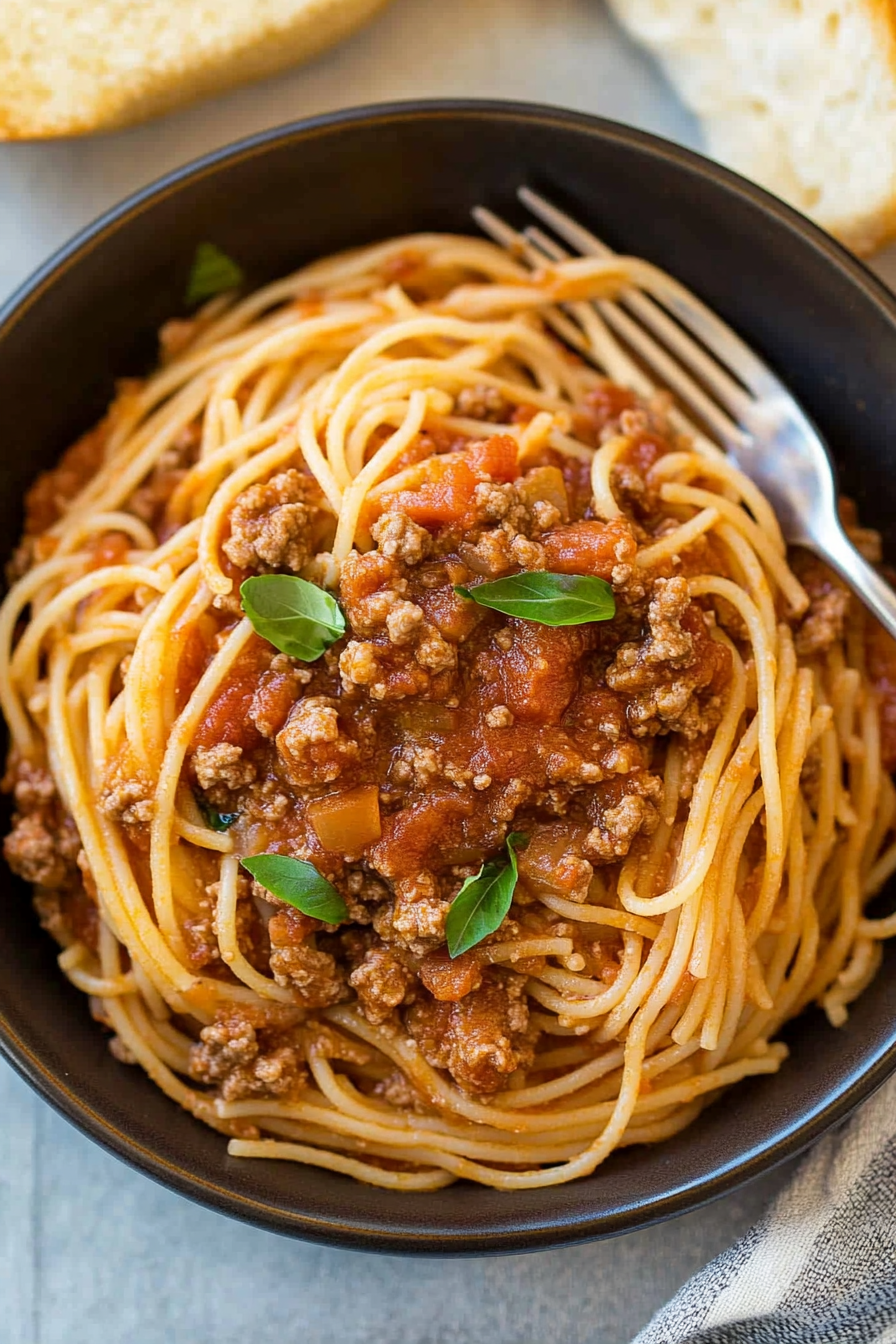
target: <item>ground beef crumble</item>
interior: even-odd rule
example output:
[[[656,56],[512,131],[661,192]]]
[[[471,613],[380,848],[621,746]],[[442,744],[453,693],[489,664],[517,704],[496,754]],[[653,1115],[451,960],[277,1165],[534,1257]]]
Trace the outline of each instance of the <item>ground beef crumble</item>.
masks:
[[[798,552],[793,567],[809,596],[809,606],[795,630],[795,647],[799,656],[808,657],[826,653],[836,641],[843,637],[851,597],[844,584],[821,561],[805,552]]]
[[[76,864],[82,845],[73,821],[63,808],[50,772],[45,766],[23,759],[12,763],[4,782],[4,789],[13,794],[16,806],[11,830],[4,840],[4,855],[9,866],[27,882],[44,889],[58,891],[81,885],[81,876]]]
[[[595,434],[624,418],[633,444],[629,486],[640,503],[631,516],[602,521],[591,516],[587,472],[548,451],[520,471],[515,440],[503,435],[442,452],[403,473],[401,489],[380,493],[361,518],[373,545],[349,555],[342,566],[338,595],[346,620],[346,635],[309,666],[250,644],[200,724],[189,766],[196,789],[235,821],[236,842],[309,860],[341,892],[351,921],[336,932],[276,901],[260,886],[240,909],[253,910],[264,937],[243,929],[248,952],[307,1012],[354,1000],[369,1022],[389,1030],[402,1021],[429,1060],[474,1094],[494,1092],[533,1055],[522,975],[486,965],[475,953],[454,963],[445,957],[445,919],[463,882],[500,851],[511,828],[529,838],[519,855],[519,909],[543,889],[583,902],[599,867],[616,864],[655,830],[662,787],[662,740],[672,731],[700,741],[716,722],[729,656],[712,638],[704,610],[690,600],[686,578],[639,568],[636,556],[668,520],[649,516],[650,496],[633,480],[656,460],[659,421],[622,404]],[[305,569],[322,510],[305,475],[293,468],[245,492],[232,508],[224,556],[244,573]],[[617,615],[603,624],[555,628],[489,611],[457,591],[503,575],[540,568],[604,578],[616,591]],[[191,959],[217,975],[212,892],[189,928]],[[499,397],[469,394],[458,414],[503,417],[510,411]],[[239,1073],[229,1087],[256,1087],[259,1079]],[[516,937],[520,926],[509,918],[497,937]],[[256,1053],[233,1066],[255,1069]]]
[[[718,694],[727,679],[730,657],[726,648],[711,641],[701,609],[690,601],[686,578],[655,579],[648,609],[648,632],[642,640],[621,645],[606,673],[607,686],[628,696],[626,712],[633,733],[639,737],[664,731],[678,732],[689,738],[700,736],[716,724],[720,715]]]
[[[390,948],[376,938],[364,951],[348,978],[348,983],[356,992],[363,1011],[368,1021],[374,1024],[379,1024],[385,1021],[397,1007],[414,996],[411,992],[416,983],[416,975],[400,948]]]
[[[525,983],[545,959],[492,966],[486,943],[452,959],[446,949],[446,918],[461,887],[485,862],[505,857],[508,833],[520,832],[519,881],[510,913],[488,941],[574,934],[585,973],[612,985],[624,953],[620,931],[561,922],[537,898],[549,892],[579,905],[608,883],[629,854],[643,853],[660,820],[666,742],[675,733],[684,752],[681,798],[686,800],[717,723],[731,659],[713,625],[743,647],[741,618],[723,602],[690,598],[687,574],[725,566],[710,536],[667,563],[639,564],[639,553],[681,522],[664,510],[653,466],[679,445],[668,424],[669,399],[661,394],[642,405],[628,389],[600,380],[561,425],[590,447],[622,439],[610,477],[620,517],[595,517],[588,463],[544,449],[518,460],[518,442],[501,428],[527,422],[539,412],[483,382],[458,390],[453,429],[432,424],[406,448],[397,482],[372,490],[359,517],[359,547],[341,566],[338,592],[347,631],[317,662],[306,666],[253,636],[209,704],[187,755],[183,781],[216,831],[230,827],[236,854],[275,852],[309,860],[344,898],[349,919],[331,926],[298,911],[240,871],[234,925],[241,955],[293,997],[291,1004],[234,1005],[191,1025],[190,1076],[225,1102],[257,1097],[298,1098],[309,1081],[308,1059],[341,1061],[362,1090],[409,1110],[428,1105],[405,1074],[314,1015],[350,1002],[375,1029],[408,1034],[424,1059],[471,1095],[487,1097],[525,1078],[539,1036],[529,1014]],[[178,651],[177,696],[181,707],[241,612],[238,584],[248,575],[290,573],[321,583],[333,570],[334,517],[317,483],[298,461],[244,491],[231,506],[221,543],[222,565],[234,584]],[[97,945],[97,891],[85,852],[44,762],[13,759],[4,784],[16,807],[4,851],[13,870],[33,885],[40,921],[61,944]],[[488,610],[457,591],[510,575],[541,570],[604,579],[615,593],[616,615],[604,623],[558,629]],[[12,562],[13,578],[53,549],[48,529],[104,461],[110,431],[139,388],[124,384],[107,419],[80,440],[28,493],[25,538]],[[201,423],[185,425],[123,505],[165,539],[177,525],[177,487],[200,452]],[[111,762],[97,800],[106,818],[120,827],[145,881],[154,781],[126,754]],[[843,585],[810,556],[794,561],[811,603],[793,630],[800,657],[823,655],[844,634],[850,599]],[[189,967],[205,980],[233,981],[217,942],[218,854],[203,853],[182,927]],[[881,697],[884,763],[896,766],[896,645],[874,626],[867,635],[869,673]],[[202,330],[203,318],[168,324],[161,341],[167,356],[188,347]],[[132,547],[127,533],[109,532],[96,540],[94,563],[115,563]],[[844,507],[844,522],[864,554],[879,561],[878,540]],[[418,262],[406,255],[390,277],[411,284]],[[133,1063],[128,1046],[113,1036],[115,1057]],[[809,788],[818,763],[817,748],[805,774]],[[98,999],[94,1014],[111,1026]]]
[[[97,946],[99,917],[95,887],[74,822],[64,808],[49,770],[43,763],[13,756],[2,784],[4,791],[12,794],[15,805],[11,829],[4,840],[4,856],[11,869],[34,888],[34,905],[42,926],[63,947],[79,940],[95,952]]]
[[[283,760],[290,782],[299,788],[317,783],[333,783],[359,755],[359,745],[340,728],[338,700],[318,696],[309,696],[298,701],[276,739],[278,752]]]
[[[321,1008],[330,1006],[349,997],[343,968],[338,965],[334,956],[310,945],[307,918],[287,907],[269,918],[267,929],[271,947],[270,968],[277,983],[293,990],[297,1000],[304,1008]]]
[[[476,385],[462,388],[456,399],[455,410],[457,415],[475,419],[500,423],[509,420],[512,408],[498,388],[486,385]]]
[[[202,1028],[191,1052],[190,1075],[225,1099],[297,1096],[307,1080],[308,1051],[361,1067],[370,1052],[308,1015],[351,1001],[375,1028],[407,1031],[429,1063],[471,1094],[488,1096],[530,1067],[538,1034],[529,1022],[525,970],[491,965],[479,949],[451,961],[445,950],[445,919],[464,881],[501,853],[511,830],[524,834],[514,908],[495,938],[522,937],[544,890],[582,903],[605,868],[644,846],[658,823],[665,738],[675,732],[697,747],[714,727],[728,670],[728,651],[710,635],[714,611],[691,600],[685,576],[638,565],[638,552],[663,531],[647,472],[663,450],[661,409],[646,414],[602,388],[575,429],[588,443],[624,431],[633,445],[617,467],[626,516],[605,520],[593,516],[587,466],[546,449],[520,468],[515,439],[499,432],[482,441],[432,440],[437,453],[402,472],[400,489],[374,492],[362,513],[359,535],[371,544],[342,563],[338,592],[347,631],[319,660],[306,666],[253,636],[208,705],[185,763],[185,784],[231,828],[236,853],[278,852],[309,860],[344,898],[350,919],[337,929],[303,914],[240,874],[236,918],[238,945],[252,966],[292,993],[295,1008],[228,1009]],[[280,571],[321,580],[313,559],[332,544],[333,518],[313,478],[294,466],[245,491],[232,506],[221,550],[234,578]],[[83,891],[78,839],[45,771],[20,764],[13,784],[18,814],[6,851],[17,870],[41,888],[44,916],[64,939],[72,936],[71,890]],[[539,570],[603,578],[616,594],[617,614],[607,622],[556,628],[491,611],[458,592],[506,575]],[[152,789],[131,761],[112,762],[100,805],[138,847],[152,820]],[[217,858],[209,855],[209,872],[183,926],[190,967],[207,977],[228,979],[215,932]],[[215,608],[197,644],[182,654],[179,680],[187,697],[238,613]],[[482,386],[458,396],[456,415],[508,424],[516,413],[495,390]],[[425,1104],[402,1073],[362,1085],[404,1107]],[[613,931],[581,954],[607,979],[617,972],[620,942]]]
[[[426,529],[417,525],[405,514],[397,511],[384,513],[371,529],[372,538],[377,544],[380,553],[390,559],[398,559],[410,565],[418,564],[430,551],[432,546],[432,539]]]
[[[253,485],[240,496],[230,514],[230,534],[222,546],[228,559],[240,569],[261,572],[284,569],[297,574],[313,555],[321,549],[329,518],[320,489],[313,477],[294,468],[275,476],[265,483]]]
[[[525,978],[511,971],[499,971],[491,969],[478,987],[454,1002],[437,1000],[425,991],[405,1014],[405,1025],[432,1067],[446,1069],[461,1086],[475,1094],[491,1094],[506,1085],[508,1075],[530,1063],[533,1057],[533,1046],[528,1032],[529,1015],[525,992]]]
[[[113,759],[106,772],[99,798],[100,807],[110,818],[128,827],[140,828],[151,822],[153,814],[153,787],[139,763],[134,760],[130,751],[125,747],[121,754]]]
[[[197,783],[209,796],[235,790],[254,781],[256,774],[255,767],[251,761],[245,758],[242,747],[232,743],[219,743],[210,747],[199,747],[193,752],[191,760]]]
[[[300,1014],[271,1010],[264,1014],[244,1008],[226,1008],[217,1014],[215,1021],[201,1030],[199,1040],[190,1051],[190,1074],[198,1082],[215,1085],[224,1101],[232,1101],[254,1096],[292,1097],[300,1093],[308,1078],[297,1027]]]
[[[617,799],[618,789],[604,791],[604,797],[598,792],[591,805],[591,812],[596,824],[589,832],[583,843],[582,853],[595,863],[609,863],[627,856],[636,837],[640,835],[652,836],[659,822],[658,804],[662,796],[662,781],[654,775],[640,775],[626,781],[625,787],[631,789]]]

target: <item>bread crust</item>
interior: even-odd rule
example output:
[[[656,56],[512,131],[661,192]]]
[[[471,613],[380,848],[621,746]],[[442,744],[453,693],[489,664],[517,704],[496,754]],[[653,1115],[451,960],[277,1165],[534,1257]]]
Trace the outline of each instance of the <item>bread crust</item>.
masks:
[[[19,12],[7,12],[0,47],[0,140],[25,140],[78,136],[132,125],[194,101],[264,77],[311,59],[350,35],[384,8],[390,0],[296,0],[281,7],[292,11],[252,30],[219,34],[213,51],[190,40],[191,21],[201,19],[201,6],[190,0],[140,0],[175,37],[170,51],[148,63],[117,61],[114,3],[70,0],[66,10],[91,9],[92,27],[89,40],[72,38],[72,24],[52,15],[59,5],[44,4],[47,22],[35,26],[33,8],[40,0],[20,0]],[[72,72],[72,96],[61,100],[53,92],[68,70]],[[112,59],[102,68],[101,42],[107,43]],[[86,81],[82,69],[93,62],[101,68]],[[102,11],[109,10],[108,32],[102,32]],[[183,29],[183,40],[177,46],[176,29]],[[39,43],[32,34],[41,28]]]
[[[859,212],[836,223],[832,230],[840,240],[860,256],[868,256],[896,238],[896,182],[889,201],[866,213]],[[893,81],[895,99],[896,95],[896,5],[893,0],[863,0],[873,20],[878,38],[886,52],[886,59]]]
[[[781,0],[705,0],[608,0],[624,28],[659,60],[682,98],[700,119],[709,153],[807,213],[858,254],[866,256],[896,236],[896,0],[831,0],[792,7]]]

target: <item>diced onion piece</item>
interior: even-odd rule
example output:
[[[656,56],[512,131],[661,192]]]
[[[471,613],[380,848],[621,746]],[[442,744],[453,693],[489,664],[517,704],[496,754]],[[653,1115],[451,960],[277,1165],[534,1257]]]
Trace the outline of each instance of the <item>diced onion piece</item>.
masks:
[[[328,795],[309,804],[308,814],[318,838],[325,849],[347,855],[357,855],[365,846],[378,840],[381,835],[381,826],[378,785],[362,785],[350,790]]]
[[[552,504],[558,509],[562,523],[569,520],[569,508],[567,492],[562,472],[556,467],[550,466],[535,467],[516,483],[517,491],[527,505],[531,506],[540,501]]]
[[[536,830],[531,837],[528,845],[519,851],[517,859],[519,874],[525,885],[535,895],[556,895],[579,902],[586,900],[591,867],[581,859],[581,846],[587,833],[587,827],[578,823],[568,824],[548,824]]]
[[[453,733],[457,728],[459,715],[458,711],[442,704],[430,702],[421,702],[410,707],[399,709],[396,718],[401,728],[413,736],[422,738],[428,735]]]

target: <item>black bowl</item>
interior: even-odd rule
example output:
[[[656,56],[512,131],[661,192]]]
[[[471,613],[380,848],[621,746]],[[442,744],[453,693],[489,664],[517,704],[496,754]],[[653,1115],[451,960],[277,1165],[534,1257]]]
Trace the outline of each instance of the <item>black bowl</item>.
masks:
[[[196,243],[211,239],[243,263],[252,284],[269,280],[320,254],[411,230],[471,230],[470,207],[482,201],[516,219],[515,189],[523,182],[542,189],[596,228],[617,249],[648,257],[691,286],[765,355],[823,429],[865,521],[896,541],[896,302],[861,265],[802,218],[761,191],[701,158],[645,134],[563,111],[499,103],[449,102],[354,110],[265,133],[189,165],[112,210],[48,263],[0,313],[0,405],[2,417],[0,524],[7,554],[19,532],[21,496],[34,475],[103,412],[119,376],[145,371],[152,362],[157,327],[181,309],[185,280]],[[57,971],[51,940],[38,929],[24,886],[4,869],[0,879],[0,1049],[39,1093],[87,1134],[150,1176],[211,1207],[280,1232],[353,1248],[446,1254],[532,1249],[622,1232],[695,1207],[760,1173],[807,1145],[844,1116],[896,1068],[896,947],[840,1031],[808,1012],[785,1033],[793,1053],[779,1074],[745,1081],[732,1089],[683,1133],[658,1146],[624,1149],[586,1180],[550,1189],[507,1194],[462,1184],[434,1193],[397,1194],[357,1184],[346,1177],[294,1165],[229,1159],[223,1138],[178,1109],[137,1070],[115,1062],[83,999]]]

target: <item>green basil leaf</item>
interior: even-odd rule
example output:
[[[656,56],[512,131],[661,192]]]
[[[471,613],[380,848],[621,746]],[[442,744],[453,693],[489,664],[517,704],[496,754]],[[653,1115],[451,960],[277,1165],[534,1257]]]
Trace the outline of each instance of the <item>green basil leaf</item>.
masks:
[[[192,306],[241,285],[244,279],[244,273],[238,264],[213,243],[203,242],[197,246],[189,277],[185,297],[187,305]]]
[[[306,662],[313,662],[345,632],[345,619],[339,605],[331,595],[310,582],[295,576],[273,574],[253,577],[243,581],[240,591],[243,609],[257,633],[282,652]]]
[[[610,619],[615,615],[615,601],[611,586],[605,580],[592,576],[567,575],[541,571],[521,573],[478,585],[470,589],[456,585],[454,591],[463,597],[507,615],[518,617],[551,627],[568,626]]]
[[[527,839],[521,833],[512,833],[507,837],[506,846],[509,862],[494,860],[484,863],[477,875],[466,879],[451,905],[446,920],[446,938],[449,954],[452,959],[467,951],[500,927],[510,908],[518,877],[517,863],[515,849]]]
[[[220,812],[209,804],[202,796],[197,795],[197,804],[208,827],[216,832],[226,832],[239,818],[239,812]]]
[[[307,915],[327,923],[336,924],[348,919],[349,913],[343,898],[330,882],[323,877],[311,863],[288,856],[273,854],[264,854],[241,860],[242,866],[269,892]]]

